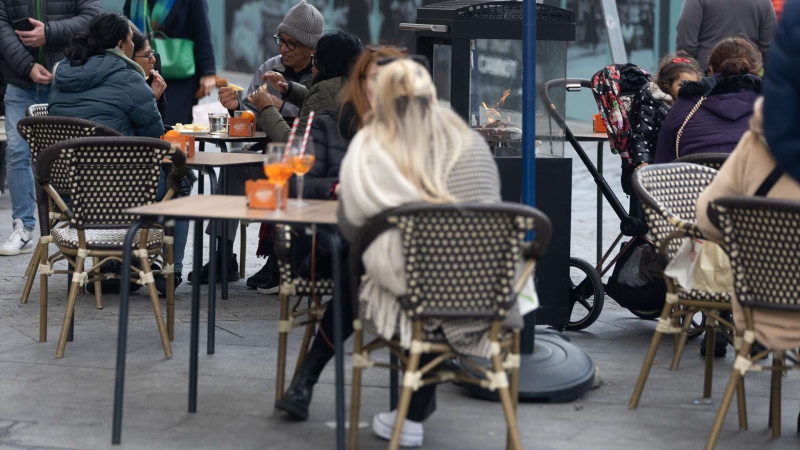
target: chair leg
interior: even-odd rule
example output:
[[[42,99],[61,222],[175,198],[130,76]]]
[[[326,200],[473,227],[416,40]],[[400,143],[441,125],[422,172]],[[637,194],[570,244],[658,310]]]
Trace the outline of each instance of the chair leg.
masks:
[[[678,370],[679,365],[682,358],[683,353],[685,349],[688,338],[688,333],[691,326],[692,320],[692,315],[686,315],[684,321],[681,334],[677,336],[678,338],[675,347],[673,359],[670,369],[672,371]]]
[[[165,355],[168,358],[172,358],[173,355],[169,337],[162,315],[159,297],[153,279],[149,259],[147,256],[140,256],[140,261],[143,272],[151,274],[147,284],[146,282],[153,308],[159,334],[160,335]],[[146,242],[146,233],[144,230],[141,235],[140,249],[145,248]],[[129,280],[120,280],[126,282]]]
[[[517,410],[519,399],[519,367],[514,367],[511,369],[510,384],[510,393],[514,417],[517,418]],[[521,334],[519,330],[515,330],[514,333],[511,355],[519,356],[521,348]],[[515,429],[512,429],[509,425],[507,436],[507,444],[506,446],[508,450],[513,450],[513,436]]]
[[[360,420],[360,400],[361,376],[362,368],[353,364],[353,374],[351,390],[350,422],[348,450],[356,450],[358,446],[358,433],[359,429],[358,425]],[[358,320],[354,321],[354,338],[353,342],[354,348],[354,354],[361,354],[363,347],[363,331]]]
[[[714,357],[716,332],[715,328],[716,324],[715,320],[709,316],[707,316],[707,324],[711,327],[706,330],[706,344],[705,367],[705,373],[703,393],[703,398],[711,398],[712,394],[713,376],[713,363]]]
[[[80,289],[80,282],[79,278],[73,275],[69,293],[65,316],[59,340],[57,345],[56,358],[62,358],[64,354],[67,341],[67,337],[69,330],[73,314],[77,296]],[[76,273],[82,273],[84,258],[80,255],[76,257],[75,263]]]
[[[282,323],[289,323],[289,305],[290,299],[288,295],[279,292],[279,299],[281,304],[280,308],[278,352],[275,399],[276,403],[282,396],[284,392],[285,372],[288,334],[288,330],[284,330]]]
[[[315,329],[316,323],[316,312],[308,313],[307,320],[308,322],[305,328],[305,330],[297,361],[295,367],[294,373],[296,375],[308,352]],[[314,302],[310,307],[314,308],[318,306],[318,302]]]
[[[173,270],[173,273],[169,273],[167,277],[167,329],[170,341],[174,341],[174,321],[175,285],[175,275]],[[166,245],[167,249],[167,260],[165,264],[170,265],[174,265],[174,244],[170,243]]]
[[[102,300],[102,296],[101,281],[95,281],[94,283],[95,295],[96,309],[103,309]],[[100,262],[101,258],[97,257],[93,257],[93,263],[96,267]]]
[[[706,446],[706,450],[711,450],[715,447],[731,402],[734,394],[744,377],[738,369],[733,369],[731,373],[730,379],[724,394],[713,426]],[[752,344],[744,341],[736,357],[740,357],[749,358],[749,354]]]
[[[25,276],[26,278],[26,282],[20,302],[22,304],[26,304],[28,300],[36,274],[38,271],[38,266],[40,259],[40,254],[43,249],[43,244],[39,243],[36,247],[28,266]]]
[[[246,235],[246,231],[247,227],[244,223],[240,223],[240,261],[239,266],[240,274],[240,278],[245,279],[246,252],[246,242],[247,244]]]
[[[83,261],[80,265],[76,266],[76,270],[81,273],[85,273],[85,259],[83,259]],[[79,293],[81,294],[85,294],[86,293],[85,289],[85,285],[80,285],[79,289]]]
[[[663,335],[660,331],[655,331],[647,354],[644,361],[643,365],[628,407],[630,409],[636,409],[637,407],[653,362]],[[672,309],[672,305],[666,303],[663,309],[662,308],[661,320],[668,320]]]
[[[47,319],[48,287],[48,280],[49,274],[43,273],[40,276],[40,309],[39,328],[40,326],[39,335],[39,342],[47,342]],[[44,265],[48,263],[48,251],[40,252],[40,264]]]
[[[398,450],[402,430],[404,422],[408,413],[411,397],[414,389],[410,386],[406,386],[404,381],[398,405],[395,423],[389,447],[389,450]],[[415,372],[419,369],[420,357],[420,353],[411,353],[409,357],[408,365],[406,369],[406,376]]]
[[[770,413],[771,417],[771,425],[773,437],[780,437],[781,431],[781,392],[783,360],[783,351],[779,352],[773,352],[773,367],[771,385],[771,409]]]
[[[737,388],[737,400],[738,406],[739,426],[740,430],[748,430],[748,425],[746,403],[745,383],[745,379],[742,377]]]

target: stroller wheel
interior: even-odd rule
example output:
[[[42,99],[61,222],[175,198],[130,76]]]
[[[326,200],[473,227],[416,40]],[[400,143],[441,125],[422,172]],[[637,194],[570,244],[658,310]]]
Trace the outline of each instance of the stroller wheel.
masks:
[[[662,312],[660,308],[659,309],[650,311],[639,310],[629,309],[631,313],[640,318],[646,320],[654,320],[659,318]]]
[[[564,328],[569,331],[576,331],[585,329],[594,323],[601,313],[604,302],[604,289],[600,276],[592,265],[585,261],[577,258],[570,258],[570,316],[569,323]]]

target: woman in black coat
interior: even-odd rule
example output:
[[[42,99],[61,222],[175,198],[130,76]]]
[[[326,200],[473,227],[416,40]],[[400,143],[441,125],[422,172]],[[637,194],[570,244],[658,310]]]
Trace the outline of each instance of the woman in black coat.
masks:
[[[195,75],[186,79],[164,78],[170,89],[170,101],[166,107],[164,123],[168,125],[179,123],[192,123],[192,107],[198,103],[195,95],[201,88],[203,97],[209,95],[215,87],[216,68],[213,48],[211,43],[210,26],[208,16],[208,6],[206,0],[174,0],[174,3],[161,24],[156,24],[154,31],[163,33],[170,38],[179,38],[188,39],[194,42]],[[126,0],[123,11],[141,31],[144,27],[142,15],[144,0]],[[159,3],[166,5],[171,0],[152,0],[148,2],[150,10],[148,17]]]

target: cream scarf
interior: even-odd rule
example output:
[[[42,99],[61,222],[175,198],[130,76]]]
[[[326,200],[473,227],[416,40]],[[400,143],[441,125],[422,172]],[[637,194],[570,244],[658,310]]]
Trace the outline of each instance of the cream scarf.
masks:
[[[410,203],[423,201],[414,185],[401,174],[394,160],[370,134],[368,130],[361,130],[350,144],[340,170],[341,187],[340,194],[346,219],[355,226],[362,226],[371,218],[385,211]],[[390,230],[377,237],[363,255],[363,262],[367,272],[362,279],[360,295],[362,317],[370,321],[380,336],[388,340],[398,332],[401,338],[401,345],[408,348],[411,342],[411,323],[397,301],[397,297],[406,293],[405,260],[402,251],[401,235],[398,230]]]

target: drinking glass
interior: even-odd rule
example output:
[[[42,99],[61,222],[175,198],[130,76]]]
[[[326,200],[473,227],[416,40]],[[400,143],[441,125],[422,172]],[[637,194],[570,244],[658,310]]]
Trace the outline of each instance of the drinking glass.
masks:
[[[297,200],[289,202],[292,206],[301,207],[309,206],[309,203],[303,201],[304,183],[304,177],[311,169],[315,162],[315,158],[313,141],[309,140],[305,148],[302,147],[302,142],[293,142],[290,148],[287,149],[292,164],[293,172],[297,177]]]
[[[264,162],[264,171],[269,181],[276,185],[276,209],[280,211],[283,207],[282,203],[283,199],[282,192],[284,186],[293,173],[291,158],[287,151],[285,143],[269,143]]]

